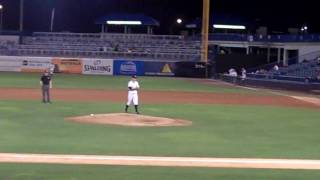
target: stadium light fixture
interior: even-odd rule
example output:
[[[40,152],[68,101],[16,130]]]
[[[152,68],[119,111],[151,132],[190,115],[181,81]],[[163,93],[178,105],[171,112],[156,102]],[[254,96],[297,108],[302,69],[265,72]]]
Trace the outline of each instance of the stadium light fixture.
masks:
[[[142,25],[142,22],[140,21],[107,21],[107,24],[112,25]]]
[[[3,8],[4,8],[2,4],[0,4],[0,14],[1,12],[0,17],[0,32],[2,32],[3,28]]]
[[[308,26],[305,25],[301,27],[301,32],[306,33],[308,30]]]
[[[244,30],[247,28],[245,26],[239,25],[226,25],[216,24],[212,26],[217,29],[229,29],[240,30]]]
[[[180,24],[184,21],[180,18],[178,18],[176,22],[179,24]]]

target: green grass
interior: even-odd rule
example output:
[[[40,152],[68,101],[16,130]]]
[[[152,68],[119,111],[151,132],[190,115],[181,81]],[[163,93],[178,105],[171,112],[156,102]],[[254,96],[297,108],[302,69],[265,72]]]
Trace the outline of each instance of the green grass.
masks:
[[[123,167],[101,166],[79,166],[57,165],[28,165],[9,164],[5,165],[0,165],[0,179],[7,180],[83,180],[87,180],[91,179],[98,180],[141,180],[145,179],[152,180],[210,180],[214,179],[223,180],[284,180],[288,179],[293,180],[315,180],[320,178],[320,171],[295,171],[273,170],[264,170],[226,169],[210,169],[202,168],[204,169],[186,168],[167,168],[145,167]]]
[[[30,101],[1,101],[0,106],[0,113],[1,117],[0,126],[0,152],[35,153],[83,154],[122,155],[183,156],[220,157],[275,158],[297,158],[320,159],[320,144],[318,143],[320,136],[318,128],[320,124],[320,111],[303,109],[289,108],[241,106],[195,105],[144,105],[141,110],[144,114],[185,119],[193,121],[193,126],[187,127],[145,128],[137,128],[80,124],[64,121],[64,117],[81,115],[117,112],[122,112],[123,108],[121,104],[97,103],[76,103],[56,102],[51,105],[44,105],[38,102]]]
[[[173,91],[201,92],[212,92],[239,93],[254,93],[254,91],[233,87],[222,87],[210,85],[201,84],[187,79],[178,79],[162,77],[139,77],[140,84],[144,90]],[[115,90],[126,89],[126,85],[129,77],[98,76],[80,75],[74,75],[56,74],[53,79],[54,83],[53,84],[55,88],[70,88],[93,89],[98,89]],[[34,88],[39,87],[40,74],[21,73],[0,73],[0,87]]]
[[[141,128],[79,124],[65,121],[64,117],[104,113],[123,112],[123,104],[115,103],[87,103],[55,102],[49,106],[36,101],[25,101],[1,100],[0,105],[0,152],[13,153],[35,153],[109,155],[163,156],[222,157],[312,159],[320,159],[319,129],[320,125],[320,110],[264,106],[252,106],[172,104],[165,105],[149,104],[142,105],[143,114],[166,117],[187,119],[193,121],[193,126],[187,127]],[[113,179],[138,180],[142,179],[161,180],[190,179],[194,180],[219,179],[226,180],[237,179],[266,179],[270,180],[297,179],[319,179],[320,171],[290,171],[268,170],[223,169],[189,168],[118,167],[108,166],[76,166],[56,165],[0,164],[0,179],[8,180],[73,179],[79,180],[94,179]],[[142,77],[139,80],[144,90],[159,91],[179,91],[230,93],[267,94],[236,88],[231,88],[200,84],[196,82],[185,79]],[[118,90],[126,88],[128,77],[65,75],[58,75],[54,76],[54,88],[72,88]],[[39,74],[0,73],[0,87],[35,88],[39,86]]]

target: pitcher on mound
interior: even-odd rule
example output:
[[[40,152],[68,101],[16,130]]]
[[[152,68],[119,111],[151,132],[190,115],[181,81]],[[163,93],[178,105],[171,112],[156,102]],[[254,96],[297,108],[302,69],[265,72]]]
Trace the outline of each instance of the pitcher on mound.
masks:
[[[128,101],[126,105],[125,110],[126,114],[128,112],[128,108],[133,104],[135,108],[136,114],[140,114],[138,108],[139,104],[138,97],[138,91],[140,87],[138,81],[137,82],[137,77],[134,75],[133,75],[128,83]]]

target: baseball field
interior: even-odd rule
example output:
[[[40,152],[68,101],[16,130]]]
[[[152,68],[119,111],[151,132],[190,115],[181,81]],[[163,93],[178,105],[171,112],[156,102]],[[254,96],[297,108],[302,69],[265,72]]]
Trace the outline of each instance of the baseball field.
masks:
[[[148,116],[184,120],[192,123],[185,126],[158,126],[147,120],[143,122],[154,126],[131,126],[108,124],[99,124],[68,121],[69,117],[85,117],[123,113],[126,100],[128,77],[65,75],[58,74],[53,76],[52,104],[41,103],[40,74],[0,73],[0,179],[15,180],[71,179],[76,180],[98,179],[153,180],[163,179],[170,180],[182,179],[187,180],[238,179],[266,179],[270,180],[281,179],[320,179],[320,142],[320,108],[319,97],[307,98],[302,94],[295,95],[234,86],[217,81],[158,77],[138,77],[141,88],[139,94],[141,116]],[[269,160],[266,166],[263,160]],[[115,116],[114,121],[119,120]]]

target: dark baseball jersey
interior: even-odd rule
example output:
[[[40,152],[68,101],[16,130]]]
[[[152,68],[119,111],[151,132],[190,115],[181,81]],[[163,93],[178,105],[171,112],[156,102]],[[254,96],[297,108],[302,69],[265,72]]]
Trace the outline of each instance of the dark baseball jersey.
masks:
[[[50,85],[51,77],[50,75],[43,75],[41,78],[41,80],[44,86],[45,85]]]

